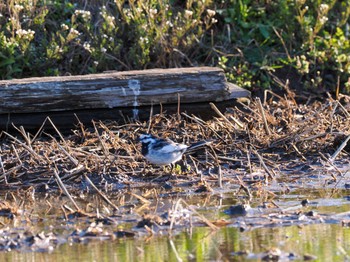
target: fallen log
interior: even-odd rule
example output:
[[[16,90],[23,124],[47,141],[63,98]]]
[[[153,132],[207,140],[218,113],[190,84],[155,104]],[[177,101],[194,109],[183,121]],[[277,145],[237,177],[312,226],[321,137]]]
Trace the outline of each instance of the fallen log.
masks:
[[[158,69],[138,71],[115,72],[115,71],[98,74],[72,76],[48,77],[6,80],[0,81],[0,125],[1,129],[13,122],[12,118],[16,119],[16,124],[21,124],[21,117],[29,117],[36,112],[49,115],[55,112],[65,112],[69,111],[72,115],[77,110],[105,109],[122,108],[134,109],[143,106],[166,104],[189,103],[226,101],[234,98],[250,96],[250,92],[227,82],[222,69],[209,67],[195,67],[193,68]]]

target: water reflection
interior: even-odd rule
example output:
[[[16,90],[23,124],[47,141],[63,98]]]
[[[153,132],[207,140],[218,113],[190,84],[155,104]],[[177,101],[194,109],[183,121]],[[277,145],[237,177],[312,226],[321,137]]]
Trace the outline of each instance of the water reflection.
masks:
[[[336,224],[316,224],[318,225],[297,226],[274,228],[261,228],[250,231],[240,232],[238,228],[226,227],[214,232],[205,227],[194,228],[192,232],[184,232],[172,237],[162,236],[139,239],[123,239],[102,242],[94,241],[87,244],[64,244],[50,254],[44,253],[24,253],[10,252],[2,254],[3,261],[111,261],[175,261],[179,259],[186,261],[260,261],[259,254],[273,247],[280,249],[284,253],[289,253],[301,260],[304,255],[309,254],[317,256],[317,261],[343,261],[349,258],[347,253],[350,248],[350,229]],[[243,255],[235,255],[243,251]]]

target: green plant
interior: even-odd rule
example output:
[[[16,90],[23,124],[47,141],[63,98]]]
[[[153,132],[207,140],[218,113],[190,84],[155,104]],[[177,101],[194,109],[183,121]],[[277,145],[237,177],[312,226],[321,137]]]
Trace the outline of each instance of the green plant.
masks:
[[[336,88],[337,79],[339,78],[344,87],[343,91],[348,91],[350,56],[349,41],[344,32],[349,24],[348,20],[350,11],[350,4],[345,1],[340,2],[333,0],[326,1],[284,0],[266,3],[250,0],[233,0],[219,10],[227,28],[227,37],[219,39],[223,42],[231,42],[232,46],[223,51],[224,55],[218,58],[218,64],[227,71],[228,79],[249,88],[259,86],[265,88],[270,87],[273,82],[271,76],[286,67],[294,68],[303,81],[297,84],[309,88],[326,88],[332,90]]]
[[[223,1],[215,0],[188,1],[158,0],[135,1],[115,0],[78,1],[12,0],[0,4],[0,78],[4,79],[50,75],[83,74],[113,70],[125,70],[161,67],[176,67],[200,65],[220,66],[225,70],[228,80],[250,89],[267,88],[273,87],[276,76],[285,80],[289,77],[285,72],[292,71],[298,81],[291,81],[295,86],[319,90],[333,90],[339,87],[344,92],[350,92],[350,48],[348,31],[350,10],[350,3],[346,1],[326,0],[282,0],[276,1],[238,0]]]
[[[21,77],[38,75],[79,74],[111,70],[141,69],[151,67],[168,67],[188,65],[193,58],[190,53],[196,51],[195,47],[206,32],[216,21],[214,17],[215,12],[210,10],[211,0],[203,1],[187,0],[183,9],[169,1],[150,0],[146,1],[117,1],[100,0],[88,5],[79,2],[74,4],[68,1],[51,1],[49,5],[43,0],[15,0],[0,7],[1,19],[6,25],[0,29],[3,44],[0,48],[0,56],[3,60],[0,64],[1,78]]]

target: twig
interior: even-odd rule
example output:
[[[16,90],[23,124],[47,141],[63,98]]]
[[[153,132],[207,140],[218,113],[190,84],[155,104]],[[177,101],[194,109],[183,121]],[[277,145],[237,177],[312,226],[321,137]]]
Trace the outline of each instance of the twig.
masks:
[[[131,195],[135,197],[139,200],[144,204],[149,204],[147,205],[151,204],[151,201],[150,201],[144,197],[141,196],[133,193],[130,193]]]
[[[241,178],[237,175],[236,176],[237,179],[240,183],[240,189],[243,189],[246,194],[248,195],[249,199],[250,202],[253,197],[249,189],[244,183]]]
[[[220,110],[216,107],[214,103],[210,102],[212,103],[209,103],[211,107],[225,122],[229,124],[229,126],[233,128],[233,129],[237,129],[236,128],[232,123],[232,122],[229,121],[224,114],[222,114]],[[239,128],[243,129],[244,125],[238,120],[233,117],[232,116],[232,120],[239,126]]]
[[[62,177],[61,179],[65,181],[69,181],[75,178],[77,175],[86,170],[86,166],[85,166],[81,164],[76,167],[72,169],[67,171],[67,174]]]
[[[300,157],[305,161],[306,161],[306,159],[303,154],[302,154],[294,143],[291,143],[291,145]]]
[[[328,163],[338,172],[341,177],[345,176],[344,175],[342,171],[336,166],[335,165],[333,162],[334,161],[332,161],[323,154],[320,151],[319,153],[322,159],[326,161]]]
[[[61,133],[52,121],[50,117],[47,117],[47,119],[50,123],[56,132],[59,136],[63,143],[66,145],[66,142]]]
[[[235,162],[241,162],[242,160],[241,159],[228,157],[222,156],[217,156],[218,159],[223,160]]]
[[[344,148],[347,144],[350,139],[350,134],[345,140],[339,147],[336,151],[331,157],[329,160],[333,162],[335,159]]]
[[[23,167],[23,164],[22,163],[18,165],[9,169],[8,171],[2,173],[4,174],[0,175],[0,179],[3,179],[4,177],[6,185],[7,183],[7,177],[13,173],[19,170]],[[19,175],[16,176],[19,177]]]
[[[177,200],[174,206],[174,207],[171,212],[173,213],[171,217],[171,219],[169,229],[169,233],[171,233],[173,227],[175,222],[176,216],[174,214],[178,209],[180,205],[181,199],[181,198]]]
[[[341,103],[337,100],[336,101],[341,108],[344,113],[348,119],[350,116],[350,115]]]
[[[218,137],[223,141],[225,140],[209,125],[201,119],[195,116],[194,115],[190,116],[183,112],[182,115],[183,115],[188,118],[194,121],[198,124],[204,128],[208,128]]]
[[[57,170],[57,169],[56,165],[54,169],[53,172],[54,170],[54,175],[56,179],[57,183],[59,186],[63,191],[67,197],[68,197],[75,207],[77,211],[81,211],[81,210],[70,194],[60,178]]]
[[[150,112],[148,125],[147,129],[147,133],[149,133],[151,128],[153,113],[153,104],[152,102]]]
[[[198,165],[194,159],[194,156],[193,158],[190,154],[189,157],[191,160],[195,168],[195,173],[198,175],[200,175],[200,180],[203,181],[203,172],[199,171],[198,166]]]
[[[218,165],[218,170],[219,176],[218,174],[219,186],[221,188],[223,188],[222,180],[223,178],[222,172],[221,165]]]
[[[22,160],[20,158],[17,150],[13,144],[11,144],[11,147],[12,149],[15,153],[17,159],[20,164],[22,165]]]
[[[29,136],[30,135],[26,133],[23,127],[24,126],[20,126],[20,128],[16,127],[12,122],[13,129],[14,127],[22,136],[26,142],[27,145],[31,148],[32,148],[31,145],[31,141]]]
[[[173,213],[177,211],[179,208],[181,203],[182,203],[190,210],[194,213],[208,226],[213,230],[217,230],[219,228],[216,226],[202,215],[199,213],[182,199],[180,197],[175,204],[174,208],[172,211]],[[176,216],[174,215],[172,215],[170,224],[169,229],[169,234],[172,230],[173,226],[175,222]]]
[[[179,122],[181,118],[180,110],[181,100],[181,98],[180,93],[177,93],[178,98],[177,111],[177,116]]]
[[[104,200],[116,210],[119,210],[119,208],[110,201],[107,197],[107,196],[102,193],[94,184],[88,177],[85,173],[84,176],[86,180],[97,192],[103,199]]]
[[[268,135],[271,135],[271,132],[268,126],[268,124],[266,118],[264,109],[261,102],[260,98],[256,98],[257,104],[258,102],[258,107],[262,117],[264,124],[265,130]]]
[[[213,230],[217,230],[219,228],[216,226],[202,215],[195,210],[195,209],[182,199],[178,199],[187,206],[187,208],[197,215],[203,222]]]
[[[27,145],[31,147],[31,140],[29,136],[30,135],[25,132],[27,131],[25,131],[23,126],[20,126],[20,128],[17,128],[14,124],[13,126],[23,137],[27,144]]]
[[[56,144],[63,152],[70,160],[73,164],[77,167],[79,163],[79,161],[75,158],[62,147],[54,137],[49,134],[45,134],[48,136],[54,141],[55,141]],[[63,139],[64,144],[67,146],[67,144]]]
[[[82,138],[84,138],[85,140],[86,135],[85,128],[84,130],[84,125],[80,120],[77,114],[75,112],[74,115],[76,119],[78,122],[77,127],[78,125],[80,129],[82,134]]]
[[[183,261],[180,257],[178,252],[177,251],[175,246],[172,240],[170,239],[169,238],[170,245],[175,255],[176,259],[178,262],[182,262]]]
[[[257,156],[258,157],[261,164],[267,173],[270,178],[274,180],[274,177],[272,173],[268,167],[266,165],[261,155],[255,150],[254,151],[254,152]]]
[[[213,147],[209,143],[209,147],[210,147],[214,157],[215,162],[218,168],[218,183],[220,188],[222,188],[223,187],[222,182],[222,172],[220,163],[217,155]]]
[[[339,99],[340,83],[340,75],[338,75],[337,78],[337,83],[335,95],[336,100],[338,101]]]
[[[317,138],[323,137],[327,135],[332,134],[332,132],[327,132],[323,133],[311,136],[309,137],[301,138],[296,142],[303,142],[311,140],[315,140]],[[314,131],[310,129],[309,130],[305,130],[304,134],[308,132]],[[301,132],[300,136],[302,134]]]
[[[2,171],[3,175],[0,176],[0,178],[4,178],[6,186],[8,184],[7,179],[7,175],[4,173],[6,173],[5,170],[2,159],[1,154],[0,155],[0,164]],[[0,154],[1,152],[1,147],[0,149]]]
[[[108,157],[109,153],[107,149],[106,148],[104,141],[102,140],[100,135],[97,129],[95,121],[92,121],[95,131],[96,134],[98,138],[104,153],[105,157]]]
[[[250,158],[251,151],[250,150],[247,150],[247,158],[250,175],[252,172],[251,156]]]
[[[4,131],[3,133],[15,141],[21,146],[25,148],[27,150],[34,156],[39,160],[43,160],[43,158],[34,151],[31,147],[20,141],[16,138],[8,133]]]
[[[288,48],[287,48],[282,36],[280,34],[274,26],[272,28],[277,36],[280,40],[285,51],[289,60],[291,59],[290,54],[289,56]]]

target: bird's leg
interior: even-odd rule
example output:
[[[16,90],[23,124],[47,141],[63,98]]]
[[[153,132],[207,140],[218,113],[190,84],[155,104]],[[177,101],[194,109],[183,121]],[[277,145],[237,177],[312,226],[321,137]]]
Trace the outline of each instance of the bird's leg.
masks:
[[[151,180],[151,182],[156,181],[161,177],[163,177],[165,172],[166,173],[167,173],[166,166],[162,166],[162,168],[161,168],[164,173],[161,174]]]
[[[182,173],[188,173],[190,170],[190,166],[187,162],[186,156],[183,156],[183,159],[181,163],[180,164],[181,170],[180,168],[181,172]]]

